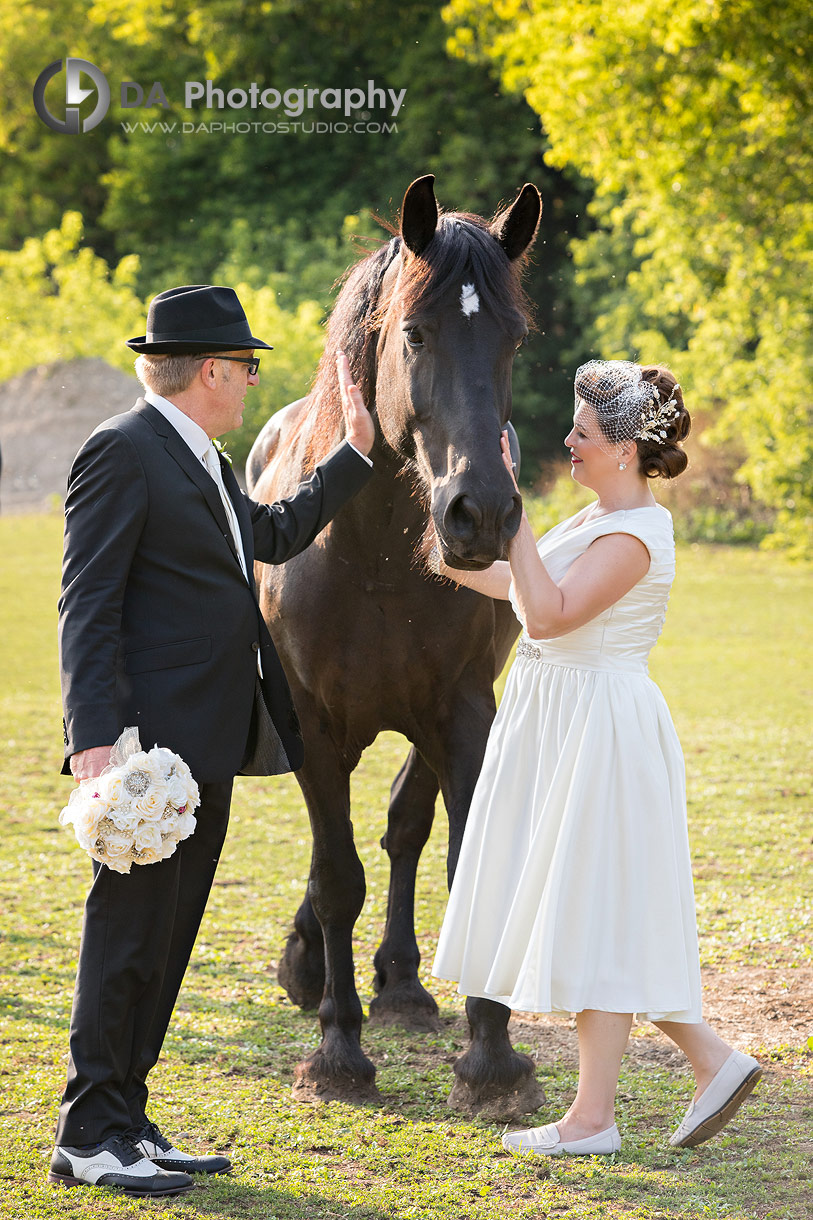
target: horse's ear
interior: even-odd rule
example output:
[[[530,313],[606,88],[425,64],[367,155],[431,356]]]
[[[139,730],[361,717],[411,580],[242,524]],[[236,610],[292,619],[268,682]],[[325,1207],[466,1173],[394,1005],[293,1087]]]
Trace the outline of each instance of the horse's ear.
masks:
[[[407,247],[416,255],[420,255],[434,236],[438,219],[438,208],[433,189],[434,175],[426,175],[412,182],[405,193],[401,210],[401,235]]]
[[[539,191],[534,185],[526,182],[514,203],[506,210],[498,215],[492,223],[491,231],[500,243],[509,259],[513,261],[522,255],[534,240],[541,215],[542,203]]]

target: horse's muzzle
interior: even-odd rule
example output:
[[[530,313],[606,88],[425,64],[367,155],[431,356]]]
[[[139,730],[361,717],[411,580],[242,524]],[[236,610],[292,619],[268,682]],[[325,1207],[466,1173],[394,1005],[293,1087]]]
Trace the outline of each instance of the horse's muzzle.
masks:
[[[482,569],[505,556],[507,545],[519,528],[522,510],[521,499],[517,493],[500,496],[483,489],[478,491],[464,490],[448,495],[441,494],[433,504],[432,515],[444,562],[450,567],[473,570]]]

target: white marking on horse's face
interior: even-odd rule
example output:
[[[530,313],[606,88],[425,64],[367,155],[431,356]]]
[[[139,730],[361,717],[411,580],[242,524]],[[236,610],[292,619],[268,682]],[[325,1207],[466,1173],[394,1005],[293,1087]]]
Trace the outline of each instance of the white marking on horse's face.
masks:
[[[479,311],[479,298],[477,293],[473,284],[463,284],[460,300],[463,313],[467,317],[471,316]]]

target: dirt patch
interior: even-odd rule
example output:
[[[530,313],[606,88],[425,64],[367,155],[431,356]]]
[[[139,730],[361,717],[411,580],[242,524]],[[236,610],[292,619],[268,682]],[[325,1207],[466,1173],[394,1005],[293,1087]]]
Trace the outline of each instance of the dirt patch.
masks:
[[[51,508],[55,497],[63,499],[71,463],[82,443],[101,421],[131,408],[140,392],[139,381],[97,359],[82,359],[36,367],[0,385],[0,445],[2,449],[2,481],[0,485],[0,503],[4,512],[33,512]]]
[[[813,1031],[813,967],[784,967],[739,966],[703,971],[704,1016],[715,1031],[735,1048],[759,1054],[780,1047],[803,1048]],[[542,1061],[557,1061],[572,1067],[577,1067],[578,1053],[575,1021],[538,1014],[516,1014],[508,1027],[513,1042],[532,1046]],[[671,1067],[686,1066],[684,1057],[663,1034],[650,1025],[634,1027],[627,1053],[631,1061],[654,1062]]]
[[[705,1017],[718,1033],[738,1049],[787,1046],[796,1047],[804,1046],[813,1032],[813,966],[779,967],[742,966],[703,972]]]
[[[779,1047],[804,1048],[813,1030],[813,967],[784,967],[739,966],[703,971],[704,1016],[715,1031],[735,1048],[762,1056]],[[541,1063],[555,1063],[574,1070],[578,1065],[578,1048],[575,1021],[543,1014],[515,1013],[508,1027],[512,1042],[530,1050]],[[626,1055],[631,1063],[654,1063],[670,1069],[687,1068],[683,1054],[653,1025],[634,1026]],[[445,1026],[458,1036],[462,1047],[468,1044],[467,1022],[462,1016]]]

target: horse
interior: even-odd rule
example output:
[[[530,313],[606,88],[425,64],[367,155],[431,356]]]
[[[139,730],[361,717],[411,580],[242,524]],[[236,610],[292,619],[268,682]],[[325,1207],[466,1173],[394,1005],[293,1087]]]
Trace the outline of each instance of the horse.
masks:
[[[354,845],[350,815],[350,777],[363,751],[383,729],[403,733],[412,747],[392,786],[383,846],[391,861],[386,927],[374,960],[374,990],[368,1019],[422,1029],[438,1028],[438,1005],[417,979],[420,956],[414,930],[414,894],[418,860],[430,833],[439,789],[448,814],[448,878],[451,885],[471,798],[496,708],[493,686],[519,630],[511,608],[434,575],[425,559],[432,545],[454,569],[481,570],[503,556],[521,521],[521,501],[500,454],[500,435],[510,419],[512,359],[529,329],[529,306],[520,275],[538,226],[542,200],[531,183],[489,223],[471,213],[439,212],[432,174],[411,183],[401,204],[400,231],[350,269],[329,321],[326,346],[310,394],[273,415],[254,442],[245,470],[250,495],[269,504],[288,493],[343,436],[335,355],[342,349],[376,422],[372,478],[308,549],[282,566],[256,565],[260,603],[291,685],[305,744],[305,764],[297,774],[312,824],[313,850],[307,890],[281,958],[278,978],[295,1004],[318,1009],[322,1043],[295,1071],[294,1095],[362,1101],[378,1097],[374,1068],[361,1047],[362,1010],[354,980],[351,934],[365,897],[364,871]],[[448,1102],[457,1109],[508,1118],[534,1112],[544,1099],[530,1058],[513,1051],[507,1032],[509,1009],[490,1000],[467,998],[470,1046],[454,1065],[456,1080]]]

